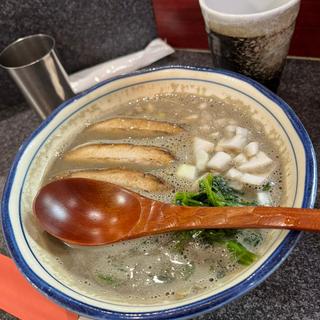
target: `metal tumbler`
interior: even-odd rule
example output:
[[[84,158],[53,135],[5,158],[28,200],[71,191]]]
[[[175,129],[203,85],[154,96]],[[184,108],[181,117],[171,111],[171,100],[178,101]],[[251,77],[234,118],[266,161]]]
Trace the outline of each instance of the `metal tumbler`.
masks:
[[[68,77],[55,52],[55,40],[50,36],[43,34],[37,34],[18,39],[8,46],[0,53],[0,65],[7,70],[22,92],[30,106],[34,108],[44,120],[59,104],[75,95],[74,94],[68,81]]]

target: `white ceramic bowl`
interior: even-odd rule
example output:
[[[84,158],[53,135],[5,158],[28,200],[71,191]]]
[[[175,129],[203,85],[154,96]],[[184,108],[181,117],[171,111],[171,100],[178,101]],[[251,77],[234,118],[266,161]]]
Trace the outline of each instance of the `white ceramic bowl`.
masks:
[[[264,124],[267,133],[277,145],[281,156],[285,157],[284,180],[287,192],[283,205],[298,207],[312,207],[315,201],[316,189],[316,164],[314,152],[311,142],[302,124],[288,105],[275,95],[254,81],[234,73],[220,70],[173,66],[145,71],[119,77],[103,83],[64,103],[46,120],[34,132],[21,147],[15,159],[6,184],[2,207],[3,230],[10,251],[17,265],[33,285],[50,298],[78,313],[98,319],[180,319],[211,311],[240,296],[260,283],[280,265],[291,251],[299,236],[297,232],[281,231],[262,257],[255,263],[214,291],[206,291],[194,297],[161,305],[131,305],[125,301],[121,303],[95,296],[78,288],[76,280],[66,270],[62,270],[53,253],[45,249],[42,240],[43,235],[32,223],[32,201],[40,185],[45,169],[56,153],[85,126],[86,122],[95,120],[110,107],[139,97],[150,96],[162,92],[181,91],[206,95],[213,94],[223,99],[238,100]]]

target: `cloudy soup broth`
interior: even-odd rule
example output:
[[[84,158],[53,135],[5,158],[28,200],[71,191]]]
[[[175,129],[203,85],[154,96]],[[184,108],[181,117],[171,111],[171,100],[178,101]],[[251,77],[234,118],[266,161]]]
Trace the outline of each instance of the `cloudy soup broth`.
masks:
[[[281,205],[283,195],[281,171],[282,163],[275,147],[266,137],[262,124],[253,120],[244,106],[231,101],[227,103],[214,97],[206,97],[182,93],[171,93],[135,100],[119,106],[111,113],[106,114],[96,123],[89,124],[54,161],[48,170],[43,183],[66,177],[78,177],[91,178],[116,183],[150,198],[166,202],[173,202],[179,205],[222,206],[245,205]],[[84,290],[98,298],[140,304],[160,304],[193,296],[214,290],[240,274],[247,268],[258,261],[278,234],[276,230],[192,230],[151,236],[105,246],[89,247],[70,246],[48,236],[48,245],[63,269],[68,271]]]

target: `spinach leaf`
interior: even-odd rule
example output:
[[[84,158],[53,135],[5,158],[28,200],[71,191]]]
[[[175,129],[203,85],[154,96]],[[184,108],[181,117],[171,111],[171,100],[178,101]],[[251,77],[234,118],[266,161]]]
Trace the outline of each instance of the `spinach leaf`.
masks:
[[[262,190],[265,191],[271,191],[272,186],[270,182],[268,182],[262,186]]]
[[[257,201],[247,201],[242,198],[242,193],[230,187],[222,176],[214,176],[209,174],[199,181],[199,192],[180,192],[176,193],[174,201],[175,204],[185,206],[210,206],[214,207],[233,206],[257,206]],[[225,244],[227,248],[234,256],[241,265],[248,265],[256,259],[256,255],[248,250],[236,240],[237,230],[231,229],[209,229],[201,230],[192,230],[177,232],[175,234],[176,243],[174,247],[179,253],[183,253],[184,249],[188,243],[197,239],[198,240],[205,244],[212,245],[215,243]]]
[[[97,277],[102,280],[103,280],[104,283],[112,286],[116,287],[122,284],[122,282],[121,280],[114,277],[110,275],[98,274]]]
[[[248,245],[248,246],[255,247],[256,247],[262,243],[263,239],[263,237],[261,233],[257,230],[240,230],[239,233],[239,235],[242,240],[241,242]]]
[[[238,242],[234,240],[230,240],[226,242],[226,245],[229,251],[233,254],[237,261],[239,263],[247,266],[251,264],[255,261],[256,257],[256,255],[248,250],[242,245]]]

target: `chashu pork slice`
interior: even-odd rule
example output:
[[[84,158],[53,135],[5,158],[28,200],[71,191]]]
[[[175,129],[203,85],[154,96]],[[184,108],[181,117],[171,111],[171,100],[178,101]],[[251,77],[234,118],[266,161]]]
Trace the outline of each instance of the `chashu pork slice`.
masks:
[[[150,192],[162,192],[167,191],[171,188],[160,179],[153,175],[134,170],[122,169],[115,168],[117,169],[86,170],[72,172],[66,176],[69,178],[85,178],[103,181],[119,185],[126,188],[133,190],[140,190]]]
[[[149,146],[128,144],[87,144],[66,152],[63,159],[67,161],[73,161],[95,163],[102,163],[109,162],[117,164],[136,164],[141,166],[156,167],[160,167],[167,166],[175,160],[168,150],[153,146]]]
[[[166,135],[171,135],[180,133],[184,131],[182,128],[177,125],[168,122],[134,118],[125,118],[119,117],[105,120],[91,125],[87,128],[87,132],[93,132],[101,134],[105,134],[114,138],[123,138],[128,136],[135,137],[148,137]]]

